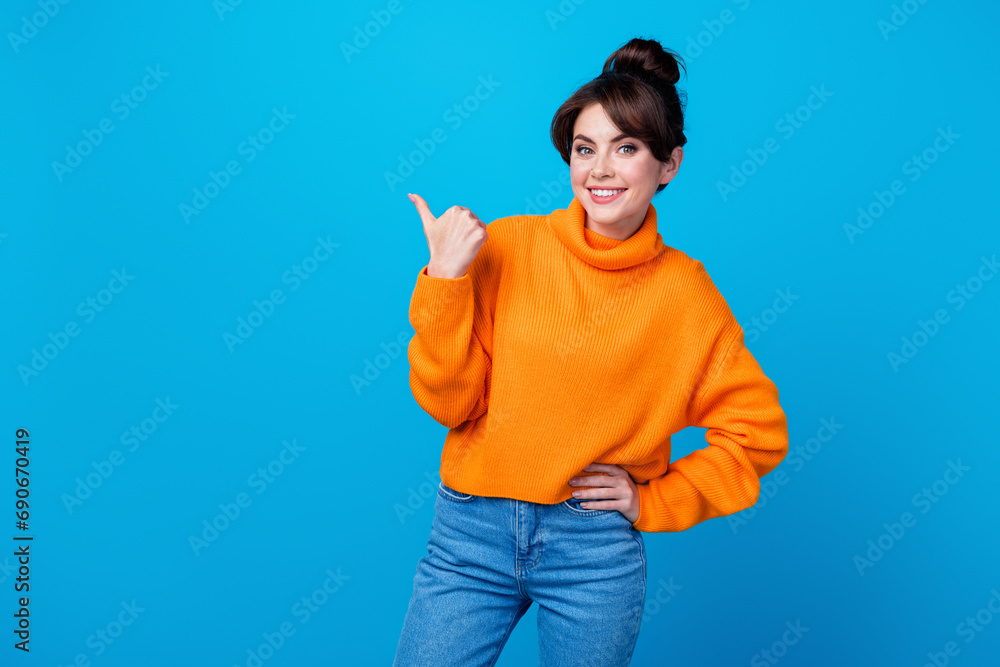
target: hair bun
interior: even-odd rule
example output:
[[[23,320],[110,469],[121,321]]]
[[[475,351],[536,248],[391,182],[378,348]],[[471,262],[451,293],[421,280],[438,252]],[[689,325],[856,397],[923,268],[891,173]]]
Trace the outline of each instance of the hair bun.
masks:
[[[664,49],[658,41],[634,38],[608,57],[603,68],[603,72],[615,72],[633,75],[651,82],[655,81],[663,85],[673,86],[680,80],[680,69],[683,65],[683,59],[675,52],[669,49]]]

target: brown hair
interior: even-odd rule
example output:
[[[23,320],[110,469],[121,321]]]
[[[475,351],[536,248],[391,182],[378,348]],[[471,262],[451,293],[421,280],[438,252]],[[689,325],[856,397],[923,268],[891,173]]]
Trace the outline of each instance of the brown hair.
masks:
[[[686,94],[675,87],[680,77],[679,66],[684,68],[682,56],[669,49],[665,49],[655,40],[633,38],[609,56],[600,75],[580,88],[559,107],[553,118],[550,130],[550,138],[565,162],[569,165],[575,121],[582,110],[594,103],[600,104],[611,121],[622,132],[645,142],[655,157],[662,162],[668,161],[675,146],[683,146],[687,141],[683,131],[683,109],[686,102]],[[655,192],[660,192],[667,185],[660,184]]]

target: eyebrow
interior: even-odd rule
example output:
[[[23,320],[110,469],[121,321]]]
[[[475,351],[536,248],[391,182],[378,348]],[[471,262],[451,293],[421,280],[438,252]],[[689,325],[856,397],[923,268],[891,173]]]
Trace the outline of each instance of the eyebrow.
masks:
[[[578,139],[582,140],[589,143],[596,143],[596,142],[582,134],[579,134],[574,137],[574,142]],[[610,142],[613,143],[625,138],[629,138],[629,135],[623,133],[616,136],[611,139]]]

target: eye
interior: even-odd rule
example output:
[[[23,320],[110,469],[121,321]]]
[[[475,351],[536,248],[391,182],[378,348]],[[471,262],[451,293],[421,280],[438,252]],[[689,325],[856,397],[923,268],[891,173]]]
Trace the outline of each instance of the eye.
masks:
[[[618,148],[621,149],[631,149],[628,154],[632,154],[636,153],[638,149],[635,145],[629,144],[624,144]],[[582,151],[591,151],[590,147],[585,145],[579,145],[575,150],[576,153],[582,155],[587,155]]]

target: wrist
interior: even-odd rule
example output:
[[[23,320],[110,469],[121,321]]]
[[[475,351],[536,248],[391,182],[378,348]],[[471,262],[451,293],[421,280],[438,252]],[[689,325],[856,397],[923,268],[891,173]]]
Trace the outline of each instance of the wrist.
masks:
[[[432,261],[428,263],[426,272],[429,277],[437,278],[454,279],[462,277],[465,273],[464,271],[460,273],[454,269],[437,265]]]

